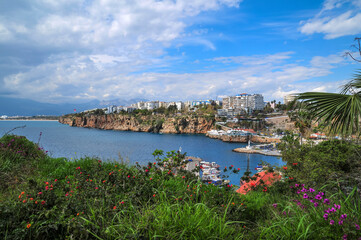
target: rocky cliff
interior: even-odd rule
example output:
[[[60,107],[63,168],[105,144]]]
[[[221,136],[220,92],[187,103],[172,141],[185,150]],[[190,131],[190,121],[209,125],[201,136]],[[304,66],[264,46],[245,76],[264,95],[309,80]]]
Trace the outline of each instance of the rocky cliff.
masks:
[[[186,116],[172,117],[166,117],[163,115],[138,116],[115,114],[108,115],[93,115],[80,117],[72,116],[73,115],[60,117],[59,122],[67,125],[79,127],[94,128],[110,130],[131,131],[144,132],[177,133],[188,133],[192,134],[205,133],[211,129],[214,123],[214,119],[207,119],[203,117]]]

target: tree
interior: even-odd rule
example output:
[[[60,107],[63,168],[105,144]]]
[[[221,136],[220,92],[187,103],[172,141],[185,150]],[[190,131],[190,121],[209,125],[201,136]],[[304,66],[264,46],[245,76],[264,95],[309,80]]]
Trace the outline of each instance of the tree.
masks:
[[[357,42],[358,43],[350,46],[355,49],[356,49],[356,50],[360,56],[361,58],[361,38],[357,37],[353,40]],[[350,56],[354,61],[359,62],[361,63],[361,59],[357,59],[356,56],[355,58],[352,52],[346,52],[345,54],[346,56]]]
[[[359,136],[360,132],[361,102],[361,71],[359,70],[351,81],[344,85],[340,93],[307,92],[298,95],[296,99],[303,100],[306,105],[306,109],[316,117],[317,121],[321,121],[321,123],[329,127],[328,132],[333,135],[336,134],[340,134],[343,136],[349,136],[355,133]],[[351,46],[351,47],[357,50],[357,54],[361,55],[361,38],[357,37],[353,40],[358,43]],[[346,52],[345,55],[350,57],[355,61],[361,63],[361,59],[357,59],[353,54],[353,52]]]

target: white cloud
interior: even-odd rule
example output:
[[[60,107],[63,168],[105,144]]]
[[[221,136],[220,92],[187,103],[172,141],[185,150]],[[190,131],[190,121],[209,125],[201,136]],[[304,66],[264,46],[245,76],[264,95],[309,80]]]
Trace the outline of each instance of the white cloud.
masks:
[[[361,33],[361,0],[326,0],[321,11],[313,18],[305,22],[301,22],[301,26],[300,30],[303,34],[310,35],[315,33],[319,33],[324,34],[326,39],[332,39],[337,38],[343,36],[351,35],[355,35]]]
[[[97,97],[107,96],[108,86],[115,96],[117,89],[126,89],[120,81],[124,81],[130,73],[135,72],[147,71],[151,68],[164,67],[177,57],[167,57],[165,50],[176,42],[180,44],[202,45],[212,50],[216,49],[216,45],[204,37],[207,33],[208,29],[195,30],[190,36],[186,34],[187,27],[193,25],[190,19],[205,11],[216,11],[226,7],[237,7],[242,0],[142,0],[106,0],[94,1],[60,0],[56,1],[44,0],[23,0],[22,4],[1,4],[0,25],[0,41],[5,47],[10,46],[9,51],[13,51],[13,55],[9,54],[7,62],[13,62],[12,58],[21,59],[21,62],[31,62],[31,66],[18,66],[22,71],[0,80],[4,82],[4,87],[20,92],[18,96],[33,98],[58,100],[70,94],[63,94],[64,89],[79,97],[95,97],[95,92],[90,93],[85,89],[95,89],[99,92],[101,87],[105,86],[104,94],[97,94]],[[26,49],[29,53],[21,55],[25,60],[17,56],[21,49]],[[40,56],[36,63],[33,60],[38,52]],[[149,87],[143,92],[152,92]],[[24,93],[25,86],[28,94]],[[74,91],[79,90],[79,94]],[[35,95],[30,93],[40,93]]]
[[[281,53],[266,55],[244,56],[238,56],[222,57],[218,57],[208,60],[215,61],[216,61],[224,63],[237,63],[245,65],[258,65],[262,64],[279,62],[287,59],[291,58],[291,55],[295,52],[283,52]]]
[[[319,87],[325,87],[324,83],[305,84],[302,82],[317,77],[327,76],[335,65],[340,63],[343,59],[333,55],[326,57],[314,57],[307,66],[286,63],[286,61],[272,61],[272,59],[278,59],[282,56],[288,56],[285,52],[272,55],[243,57],[238,55],[237,59],[269,59],[259,64],[239,65],[232,70],[224,71],[200,73],[163,73],[147,72],[139,74],[133,74],[132,68],[137,67],[131,65],[131,61],[119,61],[111,56],[102,56],[97,58],[111,64],[107,66],[105,71],[96,67],[99,62],[90,60],[88,56],[79,55],[55,61],[50,60],[26,72],[10,75],[5,80],[6,89],[19,92],[23,98],[36,98],[43,101],[61,101],[65,98],[69,101],[74,101],[79,99],[128,98],[142,98],[164,100],[181,100],[214,98],[223,94],[232,95],[240,92],[263,93],[266,99],[274,98],[279,99],[289,92],[298,91],[310,91]],[[123,69],[129,69],[128,73]],[[329,85],[334,87],[335,83]],[[289,56],[285,60],[289,61]]]
[[[7,36],[10,32],[13,41],[23,42],[24,36],[27,42],[40,43],[46,45],[58,47],[93,47],[91,48],[103,47],[107,45],[116,46],[123,44],[137,45],[149,41],[159,42],[164,44],[177,38],[182,34],[187,26],[184,20],[187,17],[194,16],[204,11],[217,10],[223,6],[234,7],[238,6],[241,0],[199,0],[195,1],[181,0],[174,1],[140,0],[128,0],[122,1],[114,0],[92,1],[82,3],[81,1],[59,1],[37,0],[32,3],[33,8],[28,9],[28,14],[33,16],[32,21],[22,18],[16,18],[4,16],[0,18],[0,36]],[[24,35],[16,34],[20,32]]]

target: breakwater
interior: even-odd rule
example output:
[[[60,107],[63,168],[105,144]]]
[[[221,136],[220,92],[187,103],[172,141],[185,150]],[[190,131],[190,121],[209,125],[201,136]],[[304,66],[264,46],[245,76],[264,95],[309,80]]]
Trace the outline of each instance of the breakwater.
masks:
[[[220,135],[216,135],[208,133],[205,135],[210,138],[217,139],[218,139],[224,142],[244,143],[248,143],[248,141],[250,141],[254,143],[277,143],[281,142],[281,139],[277,138],[273,138],[257,135],[226,135],[228,134]]]

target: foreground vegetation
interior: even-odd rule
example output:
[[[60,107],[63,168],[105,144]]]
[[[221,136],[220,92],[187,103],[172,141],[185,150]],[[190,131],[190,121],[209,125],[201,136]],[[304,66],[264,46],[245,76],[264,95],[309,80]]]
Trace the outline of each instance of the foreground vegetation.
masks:
[[[350,184],[347,193],[338,187],[339,183],[331,176],[352,173],[353,169],[359,162],[356,156],[361,150],[355,145],[343,142],[326,142],[316,148],[306,144],[300,148],[289,140],[283,146],[287,163],[282,169],[284,179],[271,187],[256,186],[246,195],[240,195],[234,191],[236,187],[231,185],[217,186],[201,183],[193,173],[184,171],[180,168],[175,175],[175,167],[182,165],[184,155],[174,152],[164,153],[159,150],[154,152],[154,160],[145,166],[137,164],[131,166],[117,162],[103,162],[95,158],[85,158],[72,161],[62,158],[51,158],[37,145],[20,136],[6,135],[0,139],[0,239],[209,239],[356,239],[360,238],[361,202],[357,189]],[[327,171],[321,175],[316,171],[317,167],[309,165],[314,161],[315,152],[320,154],[322,162],[329,160],[328,165],[323,167]],[[228,169],[237,172],[231,165]],[[327,154],[332,149],[332,154]]]

